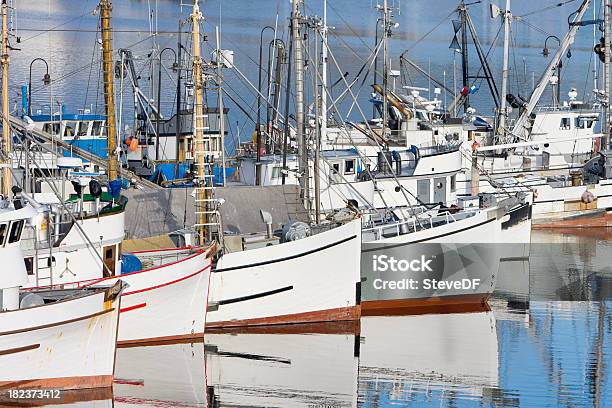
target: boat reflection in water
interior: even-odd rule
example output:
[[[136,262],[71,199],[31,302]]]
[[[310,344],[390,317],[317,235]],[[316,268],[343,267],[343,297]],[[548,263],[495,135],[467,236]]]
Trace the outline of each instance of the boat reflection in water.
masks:
[[[161,344],[149,346],[121,348],[117,349],[117,364],[113,389],[114,394],[115,406],[161,406],[166,407],[207,406],[207,393],[204,348],[204,342],[188,343]]]
[[[206,334],[207,349],[206,354],[208,383],[214,391],[214,402],[219,406],[282,407],[388,407],[422,401],[437,393],[441,400],[458,399],[475,399],[488,401],[499,385],[496,321],[492,312],[409,316],[387,316],[365,317],[361,319],[360,336],[352,334],[270,334],[264,333]]]
[[[596,229],[574,229],[573,234],[543,231],[538,231],[533,234],[538,244],[532,244],[530,262],[530,301],[602,301],[612,299],[612,240],[612,229]]]
[[[208,383],[214,388],[214,406],[269,407],[353,407],[357,406],[358,337],[351,331],[322,334],[318,333],[303,333],[269,334],[265,333],[217,334],[206,334],[207,347],[206,362]]]
[[[359,367],[359,407],[381,407],[425,403],[440,406],[461,399],[488,400],[488,395],[499,385],[498,368],[498,347],[495,317],[492,312],[409,316],[367,317],[361,319],[361,345]]]

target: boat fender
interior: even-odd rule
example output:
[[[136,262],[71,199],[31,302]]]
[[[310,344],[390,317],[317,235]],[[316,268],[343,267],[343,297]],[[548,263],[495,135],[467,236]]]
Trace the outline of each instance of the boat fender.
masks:
[[[581,201],[586,204],[592,203],[596,198],[594,194],[591,191],[587,190],[582,194],[581,199]]]

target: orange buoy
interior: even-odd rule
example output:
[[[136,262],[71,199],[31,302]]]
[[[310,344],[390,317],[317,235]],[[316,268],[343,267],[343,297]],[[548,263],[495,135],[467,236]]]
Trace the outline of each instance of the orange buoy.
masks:
[[[129,147],[132,152],[134,152],[137,150],[138,146],[138,139],[136,138],[132,138],[129,143]]]

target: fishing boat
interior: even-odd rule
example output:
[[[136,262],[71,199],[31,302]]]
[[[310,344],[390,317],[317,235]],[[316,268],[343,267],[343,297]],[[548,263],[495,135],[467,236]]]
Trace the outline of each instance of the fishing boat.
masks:
[[[276,244],[279,238],[261,236],[264,247],[235,252],[224,253],[218,261],[212,275],[207,322],[207,328],[231,328],[229,327],[358,320],[360,315],[360,293],[359,256],[361,248],[361,222],[357,220],[299,239]],[[306,224],[298,223],[288,235],[295,234],[298,238],[304,228],[309,229]]]
[[[5,206],[0,211],[0,254],[6,266],[0,281],[0,296],[2,309],[0,313],[0,364],[7,369],[0,374],[0,389],[36,389],[40,388],[57,390],[111,387],[115,368],[115,354],[121,295],[126,285],[119,280],[112,285],[94,289],[30,291],[21,291],[20,287],[27,283],[27,273],[20,247],[21,234],[25,224],[38,213],[31,206],[15,209]]]
[[[479,176],[467,177],[467,183],[482,190],[489,188],[491,184],[505,183],[510,175],[519,179],[507,184],[521,185],[533,191],[533,228],[606,227],[612,225],[610,210],[612,193],[609,170],[609,142],[606,137],[609,117],[606,99],[610,90],[594,89],[592,103],[578,100],[576,88],[568,92],[569,101],[560,102],[559,72],[563,57],[573,43],[578,28],[594,21],[581,21],[591,1],[585,0],[571,17],[572,22],[567,33],[559,42],[559,47],[527,100],[510,95],[501,101],[500,122],[496,129],[473,134],[473,155],[486,179]],[[549,84],[555,96],[552,107],[536,106]],[[519,110],[519,114],[512,127],[505,127],[508,112],[506,103]],[[595,50],[607,70],[609,48],[597,45]],[[511,21],[508,1],[505,11],[496,13],[504,16],[504,26],[509,27]],[[504,53],[504,90],[508,69],[508,46]],[[604,112],[600,133],[596,133],[596,125]],[[510,41],[506,33],[505,42]]]
[[[362,281],[362,315],[372,315],[386,313],[390,311],[419,313],[442,312],[456,312],[472,310],[481,310],[488,307],[486,302],[495,289],[501,254],[502,224],[509,220],[506,208],[497,206],[484,210],[463,211],[455,214],[445,210],[434,214],[426,212],[407,219],[393,222],[383,222],[364,228],[361,261]]]
[[[524,256],[524,248],[529,245],[531,224],[530,198],[520,192],[500,192],[492,197],[467,197],[457,200],[456,185],[457,176],[464,171],[463,122],[435,127],[418,125],[435,118],[440,101],[426,102],[415,88],[405,100],[389,90],[387,75],[383,73],[383,86],[375,84],[374,88],[383,98],[373,100],[381,115],[380,120],[327,128],[325,108],[321,109],[315,96],[315,119],[309,123],[310,137],[322,144],[309,154],[300,149],[300,136],[296,134],[297,154],[264,154],[258,151],[256,156],[243,155],[238,162],[240,180],[246,184],[265,185],[296,184],[311,200],[305,204],[315,212],[336,213],[328,216],[333,219],[349,212],[362,212],[362,245],[361,268],[363,313],[380,313],[385,309],[412,310],[416,312],[441,311],[480,310],[494,290],[504,239],[520,245],[520,255],[512,253],[505,258]],[[377,269],[378,263],[387,260],[415,265],[419,263],[425,266],[419,271]],[[390,26],[390,8],[381,6],[381,19]],[[416,281],[413,288],[404,286],[409,279]],[[326,28],[314,33],[323,37]],[[385,50],[387,40],[385,35],[381,41]],[[325,105],[325,90],[320,102]],[[322,37],[323,50],[328,47]],[[321,63],[324,72],[326,63],[324,59]],[[388,283],[394,287],[384,287]]]
[[[78,197],[80,219],[68,219],[63,230],[53,222],[43,225],[52,231],[44,240],[38,239],[40,230],[33,230],[29,235],[34,241],[27,244],[25,259],[31,274],[25,286],[32,288],[84,288],[111,285],[121,280],[129,284],[122,306],[118,338],[119,344],[129,344],[137,342],[164,341],[203,337],[210,280],[211,259],[215,247],[195,248],[188,247],[136,252],[123,254],[120,249],[123,238],[124,203],[117,202],[106,194],[101,197]],[[50,211],[41,213],[38,219],[62,221]],[[88,237],[99,237],[99,242],[94,242]],[[75,216],[69,212],[65,216]]]
[[[219,208],[225,203],[215,195],[214,168],[224,160],[223,130],[217,134],[206,133],[204,110],[204,83],[196,82],[194,92],[194,118],[195,204],[196,222],[194,226],[200,243],[218,240],[222,249],[213,271],[206,327],[224,329],[242,326],[275,325],[335,321],[350,321],[359,319],[359,257],[361,242],[360,220],[345,223],[323,222],[317,218],[313,225],[301,222],[287,223],[279,233],[274,233],[270,215],[262,208],[260,213],[266,223],[266,233],[248,236],[225,234]],[[204,71],[212,79],[219,92],[219,122],[223,127],[222,68],[227,65],[226,54],[221,50],[217,31],[217,46],[213,54],[213,66],[204,66],[200,57],[200,24],[203,17],[195,0],[191,17],[193,40],[193,76],[199,78]],[[303,121],[303,111],[298,114]],[[246,213],[248,208],[240,208]]]

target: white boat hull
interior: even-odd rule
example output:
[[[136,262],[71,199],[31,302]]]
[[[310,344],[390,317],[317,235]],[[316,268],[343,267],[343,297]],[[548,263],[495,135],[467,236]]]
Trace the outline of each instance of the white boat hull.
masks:
[[[129,287],[124,294],[121,312],[118,341],[120,345],[137,343],[161,341],[172,341],[190,338],[202,338],[206,321],[206,309],[210,280],[211,261],[207,252],[202,249],[181,260],[147,269],[114,277],[83,283],[88,286],[112,283],[120,279],[128,283]],[[133,253],[142,259],[158,256],[167,256],[174,253],[178,255],[186,251],[179,249]]]
[[[60,389],[85,389],[112,386],[115,362],[115,353],[120,302],[120,295],[105,301],[107,290],[100,290],[92,294],[68,300],[51,303],[41,306],[2,312],[0,316],[0,368],[0,389],[37,388]]]
[[[386,313],[390,310],[404,310],[418,313],[481,310],[495,288],[501,253],[501,245],[502,219],[496,217],[492,211],[482,211],[469,218],[412,233],[374,240],[365,238],[362,247],[361,269],[362,277],[362,310],[364,315]],[[402,270],[399,261],[408,262],[415,260],[426,266],[421,269]],[[388,269],[382,265],[379,260],[392,258],[398,261],[394,270],[387,261]]]
[[[354,320],[359,318],[359,258],[361,242],[361,222],[356,220],[339,227],[296,241],[245,251],[226,254],[220,259],[212,276],[210,304],[207,320],[207,327],[237,327],[242,326]]]

